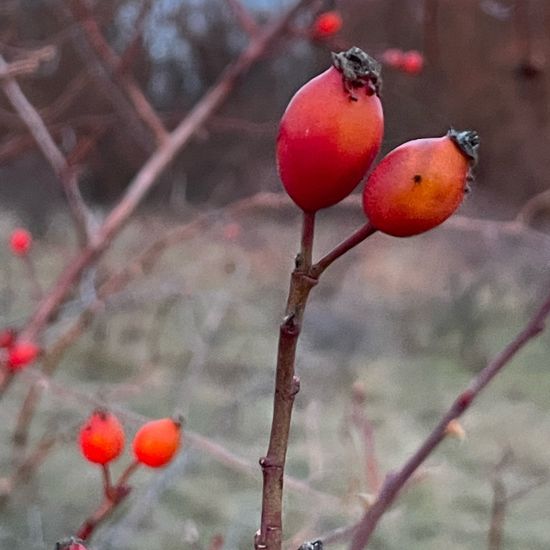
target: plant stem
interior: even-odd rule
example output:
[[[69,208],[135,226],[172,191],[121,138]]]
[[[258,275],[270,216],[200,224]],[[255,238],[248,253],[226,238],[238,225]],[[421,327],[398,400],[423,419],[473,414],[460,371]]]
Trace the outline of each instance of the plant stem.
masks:
[[[103,480],[105,495],[102,503],[90,517],[82,524],[77,533],[77,538],[85,541],[89,539],[99,524],[103,522],[112,512],[129,494],[131,489],[127,484],[130,477],[140,465],[135,461],[128,466],[114,486],[111,483],[109,471],[107,466],[103,466]]]
[[[311,267],[310,274],[312,277],[317,278],[336,260],[351,249],[359,244],[378,230],[368,222],[361,227],[322,258],[314,265]]]
[[[309,294],[317,281],[308,274],[311,268],[314,231],[314,213],[303,213],[303,219],[301,249],[296,259],[296,266],[291,275],[290,287],[285,315],[280,326],[275,387],[273,417],[267,455],[260,459],[263,475],[263,494],[260,532],[256,535],[255,544],[256,549],[280,550],[282,542],[282,512],[283,480],[293,403],[300,386],[299,378],[295,374],[295,360],[297,344],[301,329],[303,316]]]
[[[104,490],[104,494],[106,498],[112,499],[113,495],[113,489],[110,472],[108,464],[103,464],[102,466],[103,486]]]
[[[118,481],[116,485],[116,487],[123,487],[127,484],[128,480],[130,477],[137,469],[140,465],[140,463],[136,461],[133,461],[124,471]]]

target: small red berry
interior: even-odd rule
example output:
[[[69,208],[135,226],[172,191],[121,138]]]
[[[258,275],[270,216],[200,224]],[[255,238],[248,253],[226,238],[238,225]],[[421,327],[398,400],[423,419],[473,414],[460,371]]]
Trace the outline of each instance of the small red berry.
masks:
[[[318,15],[313,24],[313,37],[320,39],[327,38],[339,32],[343,25],[343,21],[339,12],[335,10],[324,12]]]
[[[18,256],[22,256],[26,255],[29,251],[32,245],[32,237],[29,231],[22,228],[18,228],[13,231],[10,237],[10,246],[12,253]]]
[[[471,170],[477,159],[479,140],[477,133],[472,131],[458,132],[451,130],[446,136],[439,138],[419,139],[408,142],[396,148],[383,158],[368,178],[363,194],[363,208],[372,225],[381,231],[394,236],[403,237],[415,235],[436,227],[453,214],[460,205],[468,188],[471,177]]]
[[[378,96],[380,64],[355,46],[348,51],[333,55],[334,66],[306,83],[293,97],[282,117],[277,142],[276,152],[279,174],[286,191],[295,203],[304,211],[311,212],[334,205],[350,194],[365,175],[380,148],[383,132],[383,110]]]
[[[154,468],[161,467],[171,461],[179,448],[181,443],[181,422],[171,418],[165,418],[158,420],[150,421],[142,426],[137,433],[133,441],[133,448],[136,459],[141,463]]]
[[[411,50],[404,53],[401,65],[402,70],[407,73],[412,75],[416,75],[420,73],[423,69],[424,65],[424,57],[419,51],[415,50]]]
[[[7,348],[11,347],[14,343],[16,339],[16,331],[11,328],[6,328],[1,330],[0,331],[0,348]]]
[[[40,348],[32,342],[15,342],[8,349],[8,357],[7,361],[8,367],[12,370],[17,370],[22,368],[33,362],[37,357],[40,351]]]
[[[404,57],[404,53],[401,49],[393,48],[389,48],[383,52],[381,58],[383,63],[388,66],[395,69],[400,69],[403,65]]]
[[[91,462],[99,464],[105,464],[117,458],[123,451],[125,440],[124,430],[120,422],[116,416],[109,412],[103,409],[95,410],[82,427],[79,436],[79,442],[81,451],[84,457]]]

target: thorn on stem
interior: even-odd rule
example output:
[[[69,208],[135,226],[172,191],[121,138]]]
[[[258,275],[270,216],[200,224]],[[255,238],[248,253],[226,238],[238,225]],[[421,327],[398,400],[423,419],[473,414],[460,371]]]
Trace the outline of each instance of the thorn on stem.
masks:
[[[286,334],[293,336],[298,334],[299,328],[296,322],[295,323],[296,318],[296,314],[293,312],[288,314],[283,318],[282,329]]]
[[[291,393],[291,397],[294,397],[300,390],[300,384],[301,384],[299,376],[294,375],[296,376],[293,376]]]

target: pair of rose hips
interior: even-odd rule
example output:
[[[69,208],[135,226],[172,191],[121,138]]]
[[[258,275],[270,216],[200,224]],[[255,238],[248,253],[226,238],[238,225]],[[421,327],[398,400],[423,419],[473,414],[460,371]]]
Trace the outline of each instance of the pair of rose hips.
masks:
[[[7,355],[5,362],[10,371],[16,371],[32,363],[38,356],[40,352],[40,348],[31,342],[17,342],[17,334],[15,330],[11,328],[6,328],[0,331],[0,349],[6,349]]]
[[[384,64],[394,69],[402,71],[411,75],[417,75],[422,72],[424,65],[424,57],[419,51],[415,50],[403,51],[396,48],[391,48],[386,50],[382,54],[381,59]]]
[[[287,193],[302,210],[310,213],[336,204],[349,195],[364,177],[381,147],[384,126],[382,105],[379,98],[380,80],[380,64],[358,48],[354,47],[347,51],[333,55],[333,66],[304,85],[291,100],[282,118],[277,141],[277,157],[279,174]],[[477,158],[479,139],[476,132],[450,130],[445,137],[413,140],[403,144],[392,151],[379,162],[368,178],[363,193],[363,209],[373,228],[391,235],[402,237],[416,235],[439,225],[459,207],[467,190]]]
[[[116,416],[110,412],[103,409],[98,409],[92,413],[80,430],[79,439],[80,450],[85,458],[89,461],[96,464],[105,465],[119,457],[125,446],[125,436],[123,426]],[[162,467],[172,460],[181,445],[181,421],[171,418],[165,418],[145,423],[138,431],[133,440],[133,452],[137,462],[153,468]]]

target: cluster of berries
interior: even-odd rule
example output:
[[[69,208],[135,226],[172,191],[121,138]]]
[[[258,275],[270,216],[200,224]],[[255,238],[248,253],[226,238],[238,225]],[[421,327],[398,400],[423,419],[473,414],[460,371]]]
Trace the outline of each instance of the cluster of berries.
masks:
[[[382,54],[381,59],[384,65],[411,75],[417,75],[422,72],[424,65],[424,57],[419,51],[415,50],[403,51],[401,49],[393,48],[385,50]]]
[[[282,118],[277,141],[277,160],[280,177],[287,193],[303,211],[311,213],[338,203],[350,194],[365,176],[381,147],[384,127],[383,110],[378,94],[380,87],[380,64],[357,47],[333,56],[333,66],[304,85],[292,98]],[[372,171],[363,190],[363,210],[373,228],[394,236],[405,237],[421,233],[439,225],[459,207],[467,191],[477,157],[479,139],[476,132],[450,130],[444,137],[413,140],[403,144],[387,154]]]
[[[80,430],[79,439],[80,450],[85,458],[89,461],[96,464],[105,465],[118,458],[123,451],[125,443],[125,434],[121,423],[115,415],[103,409],[98,409],[92,413]],[[181,421],[173,418],[166,418],[148,422],[139,429],[133,440],[133,450],[136,463],[142,464],[154,468],[162,467],[171,461],[181,445]]]

